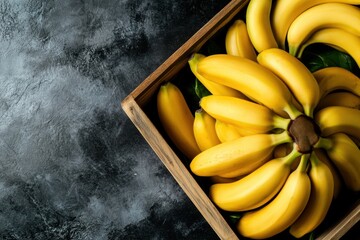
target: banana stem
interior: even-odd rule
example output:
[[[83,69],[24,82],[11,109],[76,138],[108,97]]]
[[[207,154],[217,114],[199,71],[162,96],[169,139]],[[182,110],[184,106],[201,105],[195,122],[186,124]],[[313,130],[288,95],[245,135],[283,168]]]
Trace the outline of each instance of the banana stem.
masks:
[[[287,156],[286,156],[282,158],[282,159],[286,165],[291,165],[296,158],[302,155],[301,154],[294,146],[292,150]]]
[[[297,46],[289,45],[289,53],[293,56],[297,56],[298,52],[298,47]]]
[[[312,106],[303,106],[305,115],[311,118],[313,118],[313,110],[314,110]]]
[[[312,166],[316,166],[318,165],[320,161],[315,152],[314,150],[311,154],[310,159],[311,164]]]
[[[291,119],[287,119],[280,116],[276,114],[275,115],[273,119],[274,124],[274,128],[278,128],[282,129],[287,130],[289,125],[291,121]]]
[[[293,104],[288,104],[287,108],[283,110],[290,116],[290,118],[293,120],[297,118],[299,116],[304,114],[298,110]]]
[[[292,141],[292,139],[290,135],[289,135],[287,131],[284,131],[281,133],[271,135],[273,136],[273,144],[274,146],[278,145]]]
[[[320,137],[319,138],[319,139],[317,143],[315,145],[314,143],[314,148],[322,148],[326,150],[328,150],[333,147],[331,146],[333,145],[331,140],[326,138]]]
[[[300,163],[298,167],[299,171],[302,172],[306,172],[308,164],[308,159],[309,161],[310,154],[303,154],[301,157]]]

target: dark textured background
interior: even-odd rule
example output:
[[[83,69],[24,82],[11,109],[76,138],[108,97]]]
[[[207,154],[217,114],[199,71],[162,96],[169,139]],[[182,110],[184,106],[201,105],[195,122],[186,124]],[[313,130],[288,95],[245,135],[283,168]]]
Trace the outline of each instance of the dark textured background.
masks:
[[[221,0],[191,0],[185,1],[151,0],[0,0],[0,204],[0,239],[32,240],[81,239],[130,239],[218,239],[215,234],[183,192],[121,109],[120,101],[126,96],[229,1]]]
[[[0,188],[0,239],[36,240],[70,239],[217,239],[215,234],[183,192],[121,109],[120,102],[127,95],[229,1],[221,0],[190,0],[186,1],[148,0],[0,0]]]

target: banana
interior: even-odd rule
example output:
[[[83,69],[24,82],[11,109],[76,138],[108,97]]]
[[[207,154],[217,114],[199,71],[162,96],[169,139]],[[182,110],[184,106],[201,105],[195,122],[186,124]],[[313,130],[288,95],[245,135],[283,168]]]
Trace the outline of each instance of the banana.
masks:
[[[216,119],[215,126],[215,130],[218,137],[221,142],[226,142],[234,140],[244,136],[240,134],[240,133],[235,126],[232,125]]]
[[[290,234],[297,238],[300,238],[309,233],[319,226],[323,221],[327,214],[333,199],[334,189],[334,179],[331,171],[328,166],[324,163],[317,157],[316,153],[313,152],[310,157],[311,166],[309,171],[309,175],[311,183],[311,189],[310,198],[304,210],[300,216],[290,228]]]
[[[221,143],[198,154],[190,163],[190,168],[193,173],[199,176],[211,176],[220,175],[242,168],[252,165],[256,162],[261,161],[271,155],[275,146],[286,142],[290,142],[291,138],[286,131],[279,134],[259,134],[242,137],[232,141]]]
[[[225,96],[217,96],[212,95],[203,97],[200,101],[200,107],[206,111],[210,115],[214,118],[224,122],[229,123],[238,127],[246,129],[250,131],[252,130],[259,133],[265,133],[278,128],[286,130],[291,120],[290,119],[282,118],[266,107],[253,102],[233,97]]]
[[[271,48],[277,48],[278,46],[272,31],[270,19],[270,15],[272,6],[272,0],[250,0],[246,10],[246,21],[248,34],[252,44],[258,53],[266,49]]]
[[[306,171],[309,154],[302,155],[300,163],[297,169],[290,174],[278,195],[266,205],[254,210],[245,213],[240,219],[236,227],[240,234],[245,237],[256,239],[262,239],[271,237],[283,231],[293,224],[303,211],[305,208],[309,199],[311,190],[311,183],[308,175]]]
[[[269,150],[268,154],[263,156],[259,159],[255,160],[251,163],[244,165],[243,166],[230,171],[229,171],[219,174],[220,177],[227,178],[238,178],[243,177],[251,173],[255,170],[257,169],[268,161],[272,158],[272,152],[270,151]]]
[[[327,138],[320,138],[319,142],[314,146],[317,148],[322,148],[326,150],[329,158],[334,164],[339,171],[344,183],[347,188],[353,191],[360,191],[360,150],[354,142],[350,137],[343,133],[337,133],[332,135]]]
[[[293,160],[301,154],[295,150],[295,148],[290,154],[285,157],[270,160],[249,174],[237,181],[230,183],[224,183],[214,184],[210,187],[209,194],[211,200],[220,208],[226,211],[245,211],[254,209],[263,205],[275,196],[280,190],[290,173],[290,166]]]
[[[274,36],[280,48],[285,49],[286,47],[286,38],[288,30],[292,22],[302,13],[310,8],[320,4],[334,2],[344,3],[351,4],[360,4],[360,0],[311,0],[313,1],[305,0],[293,0],[290,2],[287,0],[276,0],[273,6],[271,17],[271,24]]]
[[[351,92],[356,95],[360,97],[360,78],[356,75],[350,71],[344,68],[340,67],[328,67],[317,70],[313,74],[318,83],[320,88],[320,94],[321,98],[328,94],[337,90],[343,90]]]
[[[238,97],[238,98],[247,99],[244,94],[230,87],[224,85],[220,83],[216,83],[208,80],[198,73],[197,69],[197,65],[201,59],[205,58],[206,56],[202,54],[198,53],[194,53],[190,58],[188,61],[189,66],[191,71],[194,75],[205,87],[211,94],[216,95],[220,95]]]
[[[162,125],[165,131],[169,137],[175,145],[184,155],[190,159],[194,158],[198,154],[200,153],[200,149],[198,147],[194,136],[193,129],[194,116],[192,114],[187,104],[183,95],[178,87],[171,83],[167,82],[161,86],[158,92],[157,97],[157,109],[159,118]]]
[[[288,30],[287,36],[287,40],[290,54],[296,56],[296,51],[313,33],[319,29],[331,27],[340,28],[350,32],[360,37],[360,28],[357,26],[360,26],[360,9],[357,7],[350,4],[342,3],[324,3],[319,5],[314,6],[308,9],[299,15],[291,24]],[[331,17],[329,17],[329,13],[331,13]]]
[[[216,120],[204,111],[202,109],[198,109],[195,113],[193,128],[194,134],[195,139],[200,150],[203,151],[220,143],[220,141],[216,133],[215,126],[215,124]]]
[[[342,132],[353,136],[356,138],[360,139],[360,110],[356,109],[339,106],[331,106],[320,110],[315,115],[314,119],[320,128],[321,132],[321,135],[326,137],[335,133]]]
[[[293,104],[293,97],[290,91],[284,83],[272,72],[259,64],[248,59],[224,54],[214,54],[202,59],[198,64],[198,70],[199,74],[212,81],[220,83],[238,90],[245,94],[248,97],[256,102],[264,105],[279,115],[283,117],[289,116],[293,119],[302,114]]]
[[[302,106],[306,115],[312,117],[313,112],[319,101],[320,97],[320,92],[318,84],[314,76],[309,70],[301,61],[284,50],[277,48],[270,48],[272,49],[267,49],[258,54],[257,60],[259,64],[267,68],[278,76],[285,83]]]
[[[327,155],[325,150],[320,148],[316,148],[315,150],[314,148],[314,152],[319,159],[321,161],[327,165],[331,171],[333,176],[334,184],[334,188],[333,197],[334,199],[338,198],[339,195],[342,189],[343,184],[342,179],[338,171]]]
[[[336,92],[330,93],[322,98],[319,103],[317,107],[317,111],[324,108],[331,106],[340,106],[357,109],[360,110],[360,97],[350,92],[344,91],[339,91],[341,92]]]
[[[350,55],[354,59],[358,66],[360,66],[360,39],[359,35],[353,34],[343,29],[334,27],[329,27],[321,29],[316,31],[302,44],[298,46],[298,49],[293,48],[291,54],[301,59],[304,49],[312,44],[317,43],[321,43],[335,48]]]
[[[244,21],[240,19],[234,21],[227,31],[226,35],[225,36],[225,43],[226,53],[230,55],[243,57],[249,59],[253,61],[256,61],[256,53],[248,34],[246,25]]]

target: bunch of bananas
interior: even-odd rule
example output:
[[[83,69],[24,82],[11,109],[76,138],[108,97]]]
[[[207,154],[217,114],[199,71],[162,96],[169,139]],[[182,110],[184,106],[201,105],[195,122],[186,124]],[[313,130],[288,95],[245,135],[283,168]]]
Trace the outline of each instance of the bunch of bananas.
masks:
[[[210,199],[222,210],[242,213],[235,227],[242,236],[257,239],[269,238],[288,229],[290,234],[299,238],[313,231],[322,223],[327,214],[332,202],[343,188],[356,192],[360,190],[360,78],[349,70],[337,66],[322,68],[312,73],[299,58],[306,47],[313,43],[323,43],[347,53],[360,65],[360,9],[355,5],[360,4],[360,0],[316,0],[312,1],[300,0],[286,1],[250,0],[246,10],[246,19],[236,19],[228,29],[224,38],[226,53],[206,55],[194,53],[188,61],[191,72],[211,94],[201,98],[198,110],[193,113],[180,89],[170,81],[162,85],[157,96],[157,108],[160,121],[167,134],[180,151],[190,160],[190,169],[197,176],[210,178],[212,182],[209,192]]]

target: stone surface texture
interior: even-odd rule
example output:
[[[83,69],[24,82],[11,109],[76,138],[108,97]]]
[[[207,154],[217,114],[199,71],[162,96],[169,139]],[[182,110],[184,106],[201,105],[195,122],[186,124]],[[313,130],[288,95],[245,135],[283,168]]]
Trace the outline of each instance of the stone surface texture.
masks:
[[[36,240],[83,239],[218,239],[215,234],[165,168],[120,107],[120,101],[126,96],[229,1],[207,0],[172,1],[162,0],[10,0],[0,0],[0,221],[0,239]]]

